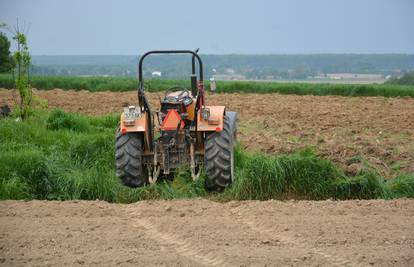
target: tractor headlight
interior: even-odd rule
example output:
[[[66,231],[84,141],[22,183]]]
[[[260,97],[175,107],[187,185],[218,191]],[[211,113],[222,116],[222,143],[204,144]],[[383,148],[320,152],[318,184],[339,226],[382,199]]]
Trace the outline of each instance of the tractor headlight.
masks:
[[[139,107],[131,106],[127,106],[129,107],[124,107],[124,124],[127,126],[131,126],[135,124],[135,119],[139,117],[141,117],[141,111]]]

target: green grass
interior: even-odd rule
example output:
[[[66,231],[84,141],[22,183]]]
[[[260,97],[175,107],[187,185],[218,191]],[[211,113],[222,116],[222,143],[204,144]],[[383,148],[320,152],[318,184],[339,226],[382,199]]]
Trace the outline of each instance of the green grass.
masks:
[[[286,94],[309,95],[331,95],[354,96],[383,96],[388,97],[407,96],[414,97],[414,85],[374,84],[334,84],[294,83],[263,82],[243,81],[219,81],[217,84],[217,92],[232,93],[236,92],[247,93],[275,93]],[[136,79],[131,77],[78,77],[56,76],[32,76],[29,81],[33,87],[38,89],[47,90],[57,88],[67,90],[72,89],[76,90],[101,91],[126,91],[137,90],[138,83]],[[183,80],[176,81],[172,80],[154,79],[146,81],[146,91],[163,91],[174,86],[179,86],[190,87],[190,82]],[[0,76],[0,88],[14,88],[12,76],[4,74]],[[206,82],[207,87],[209,82]]]
[[[249,153],[238,147],[236,151],[236,181],[233,186],[221,193],[209,193],[204,190],[204,175],[194,184],[187,169],[180,170],[172,181],[162,180],[156,184],[137,189],[132,189],[122,186],[115,175],[114,162],[114,136],[118,121],[118,114],[94,117],[55,110],[51,112],[37,111],[25,122],[16,121],[14,118],[0,119],[0,199],[48,199],[61,200],[78,199],[93,200],[98,199],[114,202],[127,203],[147,199],[168,199],[202,197],[223,201],[253,199],[261,200],[294,198],[299,199],[361,199],[414,197],[414,174],[403,174],[387,182],[371,170],[364,170],[355,177],[348,177],[336,166],[329,161],[318,157],[310,150],[305,150],[299,153],[287,155],[268,155],[257,153]]]

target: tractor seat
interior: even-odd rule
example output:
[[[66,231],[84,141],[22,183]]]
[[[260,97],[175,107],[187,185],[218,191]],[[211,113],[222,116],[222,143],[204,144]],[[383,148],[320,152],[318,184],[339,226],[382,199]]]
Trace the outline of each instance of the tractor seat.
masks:
[[[179,90],[181,91],[167,92],[164,98],[161,102],[163,104],[179,104],[184,103],[185,107],[186,106],[192,103],[192,97],[191,93],[187,90]]]

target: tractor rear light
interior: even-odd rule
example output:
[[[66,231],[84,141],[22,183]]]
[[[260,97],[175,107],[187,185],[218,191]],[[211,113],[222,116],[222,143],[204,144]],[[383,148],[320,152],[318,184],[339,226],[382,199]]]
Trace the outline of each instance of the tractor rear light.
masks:
[[[216,127],[215,131],[217,132],[221,132],[222,129],[220,127]]]
[[[127,129],[126,128],[122,128],[121,131],[122,135],[125,135],[127,133]]]

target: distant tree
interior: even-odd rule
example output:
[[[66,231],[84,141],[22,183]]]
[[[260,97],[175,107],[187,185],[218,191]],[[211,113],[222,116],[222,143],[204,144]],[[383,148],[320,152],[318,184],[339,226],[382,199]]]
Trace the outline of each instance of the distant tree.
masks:
[[[386,82],[389,84],[406,85],[414,85],[414,72],[409,72],[399,78],[392,78],[388,81]]]
[[[307,77],[308,71],[306,66],[302,64],[295,66],[291,74],[291,78],[294,79],[306,79]]]
[[[0,32],[0,73],[5,73],[10,72],[13,68],[13,59],[10,52],[10,42],[6,36],[3,32]],[[5,28],[5,24],[1,23],[0,24],[0,29]]]

